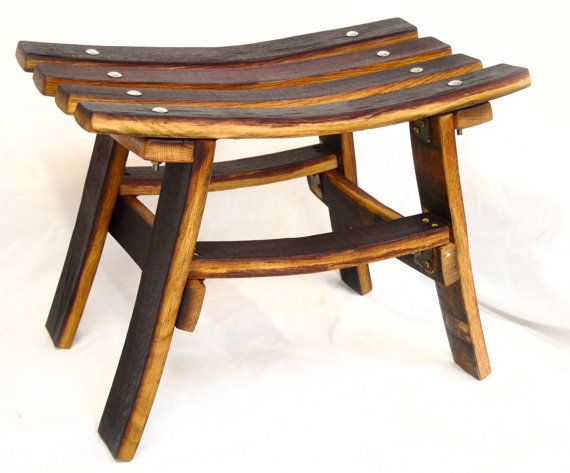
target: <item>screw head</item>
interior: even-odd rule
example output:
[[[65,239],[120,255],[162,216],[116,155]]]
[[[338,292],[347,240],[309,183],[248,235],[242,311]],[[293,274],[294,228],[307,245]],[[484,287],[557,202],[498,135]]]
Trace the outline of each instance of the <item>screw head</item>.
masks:
[[[153,110],[152,111],[156,113],[162,113],[160,114],[168,113],[168,109],[164,107],[155,107],[151,109]]]
[[[462,85],[463,82],[460,80],[457,79],[449,81],[447,85],[453,87]]]
[[[113,78],[120,78],[124,75],[123,74],[117,71],[110,71],[106,74],[110,77]]]
[[[130,90],[126,92],[127,95],[134,96],[141,96],[142,94],[143,93],[138,90]]]
[[[349,30],[351,31],[346,32],[346,36],[349,37],[355,37],[359,35],[358,31],[353,30]]]
[[[430,220],[428,219],[430,218],[424,217],[422,220],[423,223],[429,223]]]
[[[421,67],[412,67],[410,70],[411,73],[420,73],[424,71],[425,70]]]
[[[87,49],[84,52],[89,55],[98,55],[101,53],[98,50],[91,48]]]
[[[385,50],[381,50],[377,52],[376,55],[380,57],[386,57],[390,55],[390,52]]]
[[[431,226],[433,228],[437,228],[438,226],[438,224],[436,223],[432,223]]]

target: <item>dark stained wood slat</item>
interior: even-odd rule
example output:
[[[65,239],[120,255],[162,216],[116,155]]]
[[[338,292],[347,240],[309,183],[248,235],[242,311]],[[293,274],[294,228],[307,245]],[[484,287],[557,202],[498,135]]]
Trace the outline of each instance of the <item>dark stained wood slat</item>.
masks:
[[[282,62],[303,58],[330,55],[393,43],[417,37],[417,28],[398,17],[349,27],[244,45],[224,47],[124,47],[64,44],[23,41],[18,43],[16,54],[19,63],[24,70],[31,72],[38,63],[78,63],[113,64],[185,66],[219,66],[251,63]],[[98,51],[99,55],[89,55],[85,51],[92,48]],[[345,35],[350,30],[359,32],[357,36],[353,37]]]
[[[217,191],[272,183],[327,171],[337,168],[337,155],[322,145],[312,145],[304,147],[265,155],[222,162],[214,163],[213,171],[208,190]],[[146,167],[127,167],[124,174],[120,190],[120,195],[159,195],[162,182],[164,170],[161,166],[158,171],[154,171],[147,165]]]
[[[455,126],[453,113],[439,116],[430,118],[429,123],[431,142],[427,144],[414,135],[410,124],[410,131],[416,176],[422,209],[427,212],[433,212],[448,222],[452,233],[452,242],[456,245],[457,257],[457,266],[459,278],[455,283],[446,286],[436,281],[436,287],[449,343],[455,362],[467,372],[477,379],[484,379],[491,371],[480,319],[469,254],[468,239],[459,172],[455,136]]]
[[[320,137],[320,141],[328,147],[336,152],[338,156],[338,174],[343,176],[347,181],[352,182],[356,187],[357,181],[357,169],[354,142],[354,138],[352,133],[344,133],[346,134],[324,136]],[[372,289],[372,281],[368,265],[363,264],[354,267],[344,268],[340,270],[341,280],[358,294],[363,295],[369,293]],[[334,203],[329,204],[329,213],[332,230],[336,232],[341,230],[348,229],[358,226],[363,226],[371,222],[363,219],[359,213],[352,214],[348,221],[340,218],[336,210]]]
[[[334,270],[413,253],[449,244],[449,230],[443,221],[430,214],[421,214],[342,231],[302,237],[265,240],[198,242],[189,273],[189,279],[202,279],[236,277],[280,276]],[[144,255],[149,243],[152,226],[148,224],[146,212],[141,212],[140,205],[132,206],[132,198],[120,197],[117,202],[117,206],[110,229],[111,234],[141,268],[146,264]],[[429,225],[421,220],[427,217],[431,220]],[[437,222],[439,227],[434,228],[430,225]]]
[[[186,281],[185,277],[193,255],[207,192],[207,183],[211,173],[215,141],[197,141],[195,149],[195,160],[191,163],[168,163],[165,172],[165,180],[149,240],[140,283],[126,340],[99,427],[99,433],[116,459],[132,460],[140,440],[155,397],[166,359]]]
[[[70,348],[72,344],[80,322],[95,275],[102,252],[109,224],[118,193],[122,174],[125,167],[128,151],[108,136],[99,135],[96,139],[75,224],[63,268],[46,323],[46,327],[55,345],[60,348]]]
[[[110,70],[108,66],[83,66],[60,64],[41,64],[34,70],[34,82],[43,95],[55,95],[59,84],[86,84],[116,87],[145,88],[150,87],[198,89],[202,88],[214,89],[267,88],[301,85],[335,79],[339,79],[431,59],[451,54],[451,49],[448,45],[434,38],[427,37],[390,45],[385,48],[390,54],[384,57],[377,56],[378,48],[290,63],[247,66],[237,68],[195,69],[121,66],[112,70],[123,75],[119,78],[114,78],[107,75]]]
[[[314,106],[271,109],[208,108],[202,107],[170,107],[168,113],[154,113],[149,106],[119,104],[81,103],[75,113],[76,120],[85,129],[92,132],[113,133],[176,138],[240,138],[305,136],[334,134],[365,129],[413,120],[463,108],[491,100],[522,89],[530,85],[528,69],[502,64],[457,77],[463,82],[458,86],[450,86],[448,80],[355,100]]]
[[[251,277],[287,275],[335,270],[400,256],[447,244],[449,240],[449,231],[444,222],[430,215],[434,222],[440,222],[436,229],[421,221],[426,216],[422,214],[400,219],[342,231],[304,237],[257,241],[211,242],[198,242],[196,249],[199,255],[194,259],[189,272],[189,279],[203,279],[233,277]]]
[[[481,62],[477,59],[459,54],[415,63],[413,67],[420,67],[424,70],[418,73],[411,72],[410,65],[343,79],[290,87],[267,89],[212,90],[208,89],[160,89],[146,88],[138,91],[142,95],[134,96],[129,94],[130,88],[64,84],[59,86],[56,95],[56,103],[65,113],[73,114],[79,102],[88,101],[154,105],[248,107],[282,107],[320,104],[354,99],[437,81],[482,69]]]

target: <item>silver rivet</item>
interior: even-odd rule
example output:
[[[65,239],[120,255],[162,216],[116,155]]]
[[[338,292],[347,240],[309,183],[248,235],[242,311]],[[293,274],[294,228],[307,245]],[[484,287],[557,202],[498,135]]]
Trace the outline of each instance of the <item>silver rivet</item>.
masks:
[[[424,71],[425,70],[421,67],[412,67],[410,70],[411,73],[420,73]]]
[[[453,87],[457,86],[462,85],[462,81],[460,80],[456,79],[448,82],[448,86],[452,86]]]
[[[347,32],[346,31],[346,36],[349,37],[355,37],[359,35],[358,31],[352,30]]]
[[[390,52],[385,50],[381,50],[376,53],[378,57],[386,57],[390,55]]]
[[[90,48],[91,49],[87,49],[84,51],[86,54],[93,55],[98,55],[101,53],[98,50]]]
[[[114,78],[121,78],[123,76],[122,73],[115,71],[111,71],[107,73],[108,76]]]
[[[152,108],[152,111],[156,113],[167,113],[168,111],[168,109],[164,107],[156,107]]]
[[[143,93],[137,90],[130,90],[126,92],[127,95],[134,96],[141,96],[142,94]]]

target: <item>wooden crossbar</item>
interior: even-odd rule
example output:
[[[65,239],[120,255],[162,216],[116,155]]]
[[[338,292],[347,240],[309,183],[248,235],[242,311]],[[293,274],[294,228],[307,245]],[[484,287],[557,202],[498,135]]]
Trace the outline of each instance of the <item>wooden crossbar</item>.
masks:
[[[266,184],[301,177],[334,169],[337,167],[337,155],[322,144],[318,144],[295,149],[260,156],[215,163],[208,191],[217,191]],[[148,166],[146,167],[127,167],[124,174],[120,190],[120,195],[159,195],[164,172],[162,166],[157,172]]]
[[[421,214],[343,231],[304,237],[263,240],[210,242],[198,242],[195,255],[190,268],[189,279],[197,279],[290,275],[339,269],[356,265],[409,254],[449,244],[449,232],[446,224],[433,215]],[[148,209],[135,197],[120,197],[117,202],[109,231],[139,266],[143,268],[152,228]]]

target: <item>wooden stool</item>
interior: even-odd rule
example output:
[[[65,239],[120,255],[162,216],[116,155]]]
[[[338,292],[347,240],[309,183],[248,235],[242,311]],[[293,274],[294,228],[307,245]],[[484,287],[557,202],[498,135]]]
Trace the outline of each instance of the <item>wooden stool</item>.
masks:
[[[46,326],[57,348],[71,347],[95,275],[107,232],[111,233],[143,271],[126,341],[98,431],[117,459],[132,460],[149,415],[175,328],[194,331],[205,294],[204,279],[288,275],[340,269],[342,280],[360,295],[372,290],[368,263],[394,257],[435,281],[454,362],[478,380],[490,373],[472,276],[454,132],[492,119],[490,100],[519,90],[530,85],[528,70],[503,64],[483,69],[480,60],[452,52],[449,46],[432,37],[418,38],[416,28],[399,18],[245,46],[218,48],[167,48],[109,47],[19,42],[17,60],[26,71],[33,71],[34,82],[42,94],[54,96],[58,106],[88,131],[98,133],[72,238]],[[333,232],[308,237],[250,241],[196,242],[207,192],[266,184],[307,175],[310,189],[329,209]],[[406,217],[384,205],[358,187],[352,132],[408,121],[422,213]],[[213,164],[216,139],[319,136],[320,144],[268,155]],[[154,163],[150,168],[125,167],[129,151]],[[160,195],[155,216],[136,198],[141,195]]]

